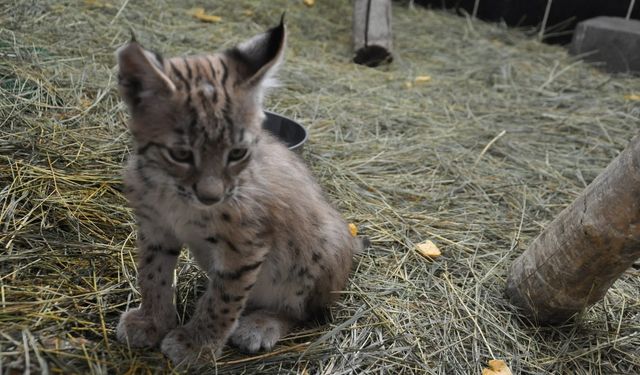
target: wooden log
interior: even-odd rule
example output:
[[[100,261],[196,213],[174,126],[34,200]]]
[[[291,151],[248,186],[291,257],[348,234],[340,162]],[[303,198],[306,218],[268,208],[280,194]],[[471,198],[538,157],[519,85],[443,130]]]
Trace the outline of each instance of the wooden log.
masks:
[[[585,190],[571,205],[564,209],[513,263],[507,282],[506,295],[514,305],[522,309],[525,315],[539,323],[561,323],[603,298],[607,290],[640,255],[640,136],[636,136],[627,147]]]
[[[392,53],[391,0],[354,0],[353,25],[353,40],[355,53],[354,62],[360,64],[373,67],[385,63],[389,63],[393,60]]]

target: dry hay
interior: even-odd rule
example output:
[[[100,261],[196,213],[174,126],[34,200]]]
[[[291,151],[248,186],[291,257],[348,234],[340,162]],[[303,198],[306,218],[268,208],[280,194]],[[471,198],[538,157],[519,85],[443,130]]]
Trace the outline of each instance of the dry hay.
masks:
[[[229,349],[212,370],[218,372],[329,374],[356,373],[399,373],[477,374],[490,358],[505,359],[515,374],[640,374],[640,277],[637,269],[628,270],[601,302],[565,326],[540,328],[524,324],[502,296],[508,266],[545,225],[615,157],[637,130],[638,102],[624,96],[640,92],[640,79],[609,76],[568,57],[561,48],[542,45],[516,32],[443,13],[394,4],[395,62],[388,68],[370,69],[350,64],[350,4],[346,1],[317,1],[315,7],[304,6],[302,0],[193,2],[90,0],[80,2],[18,0],[0,7],[0,325],[0,364],[5,370],[62,373],[134,373],[166,371],[169,366],[158,350],[131,350],[116,342],[114,331],[120,313],[136,302],[133,219],[121,194],[120,170],[131,144],[124,126],[126,115],[114,88],[115,75],[113,50],[127,39],[131,26],[144,44],[168,55],[208,51],[230,45],[275,23],[286,8],[291,40],[281,86],[269,98],[269,108],[300,120],[312,132],[305,157],[340,210],[373,240],[373,248],[360,255],[350,284],[328,325],[299,330],[282,341],[274,352],[248,357]],[[178,306],[183,317],[199,291],[202,276],[185,255],[178,271]],[[431,239],[444,251],[436,261],[427,261],[413,251],[415,243]],[[203,24],[187,14],[190,8],[207,3],[207,12],[223,17],[219,23]],[[417,76],[430,75],[428,82],[414,82]]]

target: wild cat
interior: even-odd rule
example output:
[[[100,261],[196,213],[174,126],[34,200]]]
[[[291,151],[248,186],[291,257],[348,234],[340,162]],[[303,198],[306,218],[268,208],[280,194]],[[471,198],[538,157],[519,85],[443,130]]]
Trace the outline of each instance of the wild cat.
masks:
[[[161,345],[161,350],[176,364],[200,362],[216,355],[228,340],[243,350],[251,352],[269,349],[296,324],[308,319],[331,303],[347,281],[354,253],[362,249],[363,241],[352,236],[345,221],[325,200],[320,188],[300,158],[262,129],[264,86],[282,60],[286,42],[286,30],[282,20],[279,25],[232,48],[216,54],[165,59],[133,41],[118,49],[119,91],[131,114],[130,127],[135,146],[125,173],[126,194],[138,223],[138,283],[142,300],[140,306],[123,313],[117,328],[117,339],[136,347]],[[172,275],[183,244],[188,247],[197,263],[208,275],[207,290],[198,301],[190,321],[178,328],[173,296]]]

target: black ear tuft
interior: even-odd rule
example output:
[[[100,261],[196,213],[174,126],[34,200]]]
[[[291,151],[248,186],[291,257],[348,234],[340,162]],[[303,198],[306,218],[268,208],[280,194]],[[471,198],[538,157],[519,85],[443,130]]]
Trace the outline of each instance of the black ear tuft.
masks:
[[[133,28],[129,28],[130,36],[130,43],[137,42],[137,41]]]
[[[227,51],[226,55],[240,65],[242,74],[241,80],[253,84],[262,81],[274,67],[278,64],[282,57],[286,42],[286,29],[284,23],[284,13],[283,13],[280,24],[272,28],[267,31],[252,38]]]

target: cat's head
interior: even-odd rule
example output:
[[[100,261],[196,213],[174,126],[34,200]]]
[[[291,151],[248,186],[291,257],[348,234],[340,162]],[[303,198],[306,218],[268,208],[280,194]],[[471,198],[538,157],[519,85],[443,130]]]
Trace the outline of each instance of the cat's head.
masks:
[[[156,53],[147,50],[134,40],[117,50],[119,73],[119,91],[131,114],[129,126],[135,141],[137,157],[144,168],[160,183],[174,187],[181,196],[189,197],[203,205],[212,205],[232,195],[243,170],[252,162],[252,151],[260,140],[261,128],[264,117],[262,101],[265,88],[283,57],[286,40],[285,26],[282,21],[279,25],[232,48],[217,54],[164,59]]]

